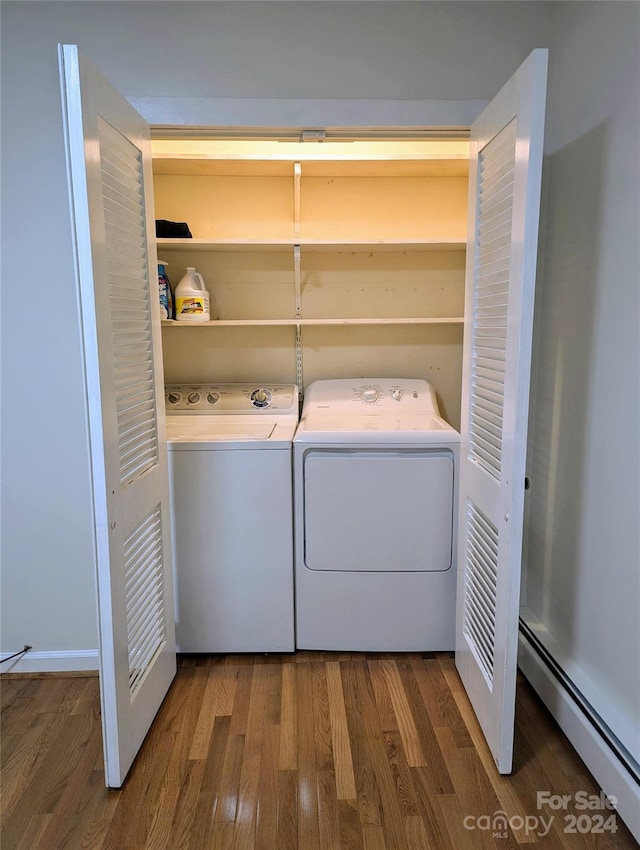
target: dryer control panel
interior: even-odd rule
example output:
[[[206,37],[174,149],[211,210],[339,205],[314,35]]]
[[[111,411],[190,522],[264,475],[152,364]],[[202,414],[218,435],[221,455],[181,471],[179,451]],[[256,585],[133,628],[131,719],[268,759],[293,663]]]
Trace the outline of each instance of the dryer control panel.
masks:
[[[316,414],[327,413],[331,415],[368,412],[370,414],[415,414],[440,415],[434,388],[427,382],[420,379],[354,379],[318,380],[308,387],[305,397],[303,414],[312,411]]]
[[[226,384],[181,384],[165,386],[165,404],[167,414],[237,414],[255,414],[263,411],[271,414],[298,413],[298,391],[296,385]]]

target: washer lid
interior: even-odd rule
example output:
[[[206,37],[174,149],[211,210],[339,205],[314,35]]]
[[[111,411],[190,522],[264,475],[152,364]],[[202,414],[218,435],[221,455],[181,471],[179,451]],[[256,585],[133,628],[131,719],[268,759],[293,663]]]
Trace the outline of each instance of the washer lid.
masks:
[[[268,417],[260,415],[186,416],[166,416],[166,428],[167,442],[169,450],[204,450],[273,449],[290,448],[297,424],[297,415],[275,415]]]
[[[190,417],[167,417],[167,440],[185,442],[203,442],[233,440],[268,440],[274,431],[275,425],[274,421],[263,420],[258,423],[253,423],[245,421],[238,423],[230,421],[231,417],[219,417],[194,416]]]

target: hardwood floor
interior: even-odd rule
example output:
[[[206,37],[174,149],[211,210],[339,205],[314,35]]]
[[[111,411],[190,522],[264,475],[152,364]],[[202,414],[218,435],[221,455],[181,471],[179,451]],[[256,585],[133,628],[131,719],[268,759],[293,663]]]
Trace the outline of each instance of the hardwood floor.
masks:
[[[519,683],[514,775],[498,777],[449,654],[378,655],[298,652],[295,656],[183,656],[176,678],[126,782],[119,792],[104,789],[97,678],[2,678],[2,850],[141,850],[145,848],[176,850],[468,850],[536,845],[542,848],[633,848],[637,846],[616,814],[585,812],[575,810],[574,795],[578,792],[600,793],[584,766],[526,682]],[[536,807],[538,790],[572,797],[567,812]]]

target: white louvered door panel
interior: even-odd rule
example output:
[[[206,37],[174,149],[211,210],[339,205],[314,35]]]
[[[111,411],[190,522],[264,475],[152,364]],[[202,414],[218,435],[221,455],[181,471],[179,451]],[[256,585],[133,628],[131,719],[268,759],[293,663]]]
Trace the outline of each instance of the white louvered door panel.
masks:
[[[107,270],[111,323],[113,370],[118,436],[118,448],[121,486],[127,485],[158,463],[158,446],[154,381],[152,328],[141,151],[99,116],[98,127],[106,243]]]
[[[154,511],[133,529],[124,544],[124,570],[126,590],[128,663],[129,673],[129,688],[132,700],[144,680],[144,676],[153,658],[166,639],[166,626],[164,612],[165,605],[162,566],[162,519],[160,505]]]
[[[472,126],[470,165],[460,471],[456,664],[500,773],[510,773],[512,766],[525,468],[529,383],[546,89],[547,50],[535,50]]]
[[[468,540],[466,558],[466,566],[467,574],[465,584],[463,632],[487,682],[488,687],[492,689],[494,666],[497,572],[498,533],[496,528],[478,508],[470,503],[465,520]]]
[[[60,52],[80,305],[82,313],[88,414],[92,461],[99,618],[100,676],[106,785],[120,788],[173,678],[176,670],[168,494],[168,473],[164,424],[163,386],[148,125],[78,52],[76,46],[64,45]]]

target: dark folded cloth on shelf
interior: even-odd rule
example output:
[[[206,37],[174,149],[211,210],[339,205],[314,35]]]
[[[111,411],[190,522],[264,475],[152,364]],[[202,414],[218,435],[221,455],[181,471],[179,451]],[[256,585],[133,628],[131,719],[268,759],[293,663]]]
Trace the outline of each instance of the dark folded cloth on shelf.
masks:
[[[167,220],[156,220],[156,238],[192,238],[192,235],[186,222],[175,222]]]

